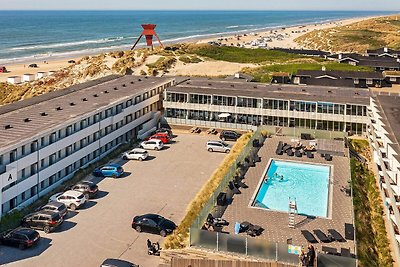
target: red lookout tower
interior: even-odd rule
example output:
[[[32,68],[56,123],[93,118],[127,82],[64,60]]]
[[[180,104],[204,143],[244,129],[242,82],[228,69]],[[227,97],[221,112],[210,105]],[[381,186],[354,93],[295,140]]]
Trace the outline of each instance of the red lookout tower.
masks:
[[[154,24],[142,24],[143,29],[144,29],[142,33],[137,40],[131,49],[132,50],[134,49],[140,40],[143,36],[144,35],[146,39],[147,46],[152,48],[153,50],[153,37],[154,35],[157,39],[161,47],[164,48],[164,47],[155,31],[156,25]]]

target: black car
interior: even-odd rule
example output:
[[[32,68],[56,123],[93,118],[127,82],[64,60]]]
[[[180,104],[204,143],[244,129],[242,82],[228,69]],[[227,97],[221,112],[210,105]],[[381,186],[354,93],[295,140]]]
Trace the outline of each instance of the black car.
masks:
[[[28,67],[31,68],[38,68],[38,65],[34,63],[33,64],[29,64]]]
[[[40,237],[39,233],[36,231],[29,228],[17,228],[13,230],[9,230],[5,232],[0,234],[0,244],[19,247],[21,249],[29,248],[39,241]]]
[[[58,212],[63,219],[68,212],[68,210],[65,204],[61,202],[53,201],[52,201],[43,206],[39,207],[36,211],[49,211]]]
[[[241,134],[238,133],[234,131],[222,131],[220,134],[220,139],[224,141],[227,140],[235,141],[240,138]]]
[[[132,228],[133,228],[138,232],[146,232],[151,233],[158,234],[164,237],[169,234],[173,232],[176,228],[176,227],[175,223],[159,215],[155,214],[144,214],[146,215],[137,216],[133,218],[132,224]]]
[[[100,266],[101,267],[139,267],[138,265],[130,263],[130,262],[123,260],[118,259],[114,259],[108,258],[110,259],[106,259]]]
[[[68,63],[71,64],[75,64],[77,62],[74,60],[69,60]]]
[[[21,222],[22,226],[31,228],[43,230],[46,233],[48,233],[55,230],[56,228],[62,224],[63,220],[58,212],[50,211],[40,211],[38,212],[32,213],[24,217]]]
[[[94,182],[88,181],[83,181],[71,187],[71,191],[72,190],[78,191],[83,193],[87,199],[95,197],[98,192],[98,186]]]

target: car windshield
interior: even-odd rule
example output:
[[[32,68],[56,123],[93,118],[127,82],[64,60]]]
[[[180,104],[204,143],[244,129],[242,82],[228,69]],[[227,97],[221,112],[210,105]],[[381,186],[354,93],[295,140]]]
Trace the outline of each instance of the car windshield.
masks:
[[[82,194],[80,195],[76,198],[80,199],[84,198],[84,195]]]
[[[227,143],[223,142],[221,142],[223,146],[229,146]]]

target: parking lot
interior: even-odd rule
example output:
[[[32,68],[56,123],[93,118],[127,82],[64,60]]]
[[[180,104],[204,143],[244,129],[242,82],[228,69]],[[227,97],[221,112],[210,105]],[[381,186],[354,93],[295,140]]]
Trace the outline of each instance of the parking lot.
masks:
[[[60,229],[53,233],[47,234],[40,230],[42,238],[37,246],[21,251],[17,248],[0,246],[0,265],[15,266],[99,266],[105,258],[120,258],[147,267],[158,266],[158,257],[147,255],[146,239],[150,239],[152,242],[163,241],[161,236],[144,233],[138,233],[131,228],[132,218],[137,215],[148,213],[157,213],[179,224],[185,214],[186,207],[227,154],[221,153],[210,153],[205,148],[206,140],[219,138],[199,135],[180,134],[161,151],[149,151],[150,156],[145,162],[116,160],[123,165],[126,174],[119,179],[105,178],[99,179],[99,194],[95,199],[91,199],[83,208],[74,212],[70,211]]]

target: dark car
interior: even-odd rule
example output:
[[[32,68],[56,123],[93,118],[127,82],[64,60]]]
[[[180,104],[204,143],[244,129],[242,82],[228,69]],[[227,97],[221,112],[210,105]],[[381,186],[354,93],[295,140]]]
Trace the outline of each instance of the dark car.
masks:
[[[46,233],[48,233],[55,230],[56,228],[62,224],[63,220],[59,213],[58,212],[50,211],[41,211],[33,213],[27,215],[22,219],[21,223],[23,227],[28,227],[30,228],[43,230]]]
[[[74,60],[69,60],[68,63],[71,64],[75,64],[77,62]]]
[[[99,266],[102,267],[139,267],[138,265],[130,263],[130,262],[124,260],[116,259],[107,259]]]
[[[83,181],[79,183],[73,186],[72,186],[71,190],[79,191],[83,193],[86,197],[87,199],[95,197],[98,192],[98,185],[93,182],[89,181]]]
[[[41,207],[36,210],[37,211],[49,211],[58,212],[61,217],[64,218],[66,214],[67,216],[68,210],[65,204],[61,202],[53,201],[52,201]]]
[[[9,230],[5,232],[0,234],[0,243],[4,245],[20,247],[18,248],[22,249],[29,248],[39,241],[40,237],[39,233],[36,231],[32,229],[28,228],[17,228],[13,230]]]
[[[132,228],[133,228],[138,232],[146,232],[151,233],[158,234],[164,237],[169,234],[173,232],[176,228],[176,227],[175,223],[159,215],[155,214],[144,214],[146,215],[137,216],[133,218],[132,224]]]
[[[29,64],[28,67],[31,68],[38,68],[38,65],[34,63],[33,64]]]
[[[220,139],[224,141],[227,140],[235,141],[240,138],[241,134],[238,133],[234,131],[222,131],[220,134]]]

